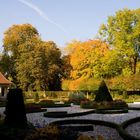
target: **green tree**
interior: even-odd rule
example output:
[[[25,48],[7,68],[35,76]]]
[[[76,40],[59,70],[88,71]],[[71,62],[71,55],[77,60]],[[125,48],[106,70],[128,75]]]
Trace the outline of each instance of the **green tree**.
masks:
[[[32,25],[28,24],[23,24],[19,25],[14,25],[7,29],[4,34],[3,44],[4,50],[4,54],[5,56],[5,53],[8,58],[8,60],[10,63],[9,67],[10,73],[8,73],[10,77],[11,77],[13,82],[18,86],[19,82],[17,78],[17,73],[16,69],[17,65],[17,60],[18,62],[19,57],[21,57],[21,53],[23,48],[27,42],[30,42],[32,38],[39,38],[39,36],[38,32]],[[31,47],[28,45],[26,45],[26,47]]]
[[[39,35],[37,30],[32,25],[28,24],[23,24],[19,25],[14,25],[9,28],[7,28],[9,29],[5,31],[4,36],[3,43],[4,49],[7,53],[8,52],[16,59],[20,54],[19,52],[21,44],[25,44],[23,43],[30,41],[31,38],[35,38],[35,37],[39,38]]]
[[[4,50],[9,57],[12,61],[12,65],[13,71],[12,70],[13,77],[17,78],[13,81],[19,86],[23,88],[21,89],[28,90],[28,89],[35,90],[60,90],[61,88],[61,77],[62,73],[61,69],[62,65],[61,57],[61,53],[57,46],[54,42],[50,41],[46,42],[41,40],[39,36],[38,32],[32,25],[28,24],[24,24],[20,25],[14,25],[8,29],[5,33],[4,39],[3,40],[4,46]]]
[[[64,55],[62,58],[62,69],[63,75],[62,73],[63,77],[63,78],[68,79],[70,79],[70,75],[72,68],[72,67],[70,63],[70,55]]]
[[[11,66],[11,61],[10,56],[6,53],[4,52],[0,54],[0,70],[3,74],[7,74],[7,76],[10,72],[12,67]]]
[[[29,88],[33,90],[60,90],[61,88],[61,53],[54,42],[45,42],[37,40],[33,40],[34,43],[28,44],[27,42],[26,45],[30,45],[30,48],[33,48],[29,50],[24,46],[21,54],[19,58],[16,63],[17,76],[23,89],[28,90]]]
[[[112,50],[113,48],[121,57],[124,61],[127,66],[128,70],[129,68],[134,75],[136,72],[136,67],[138,60],[140,52],[140,34],[139,29],[140,31],[140,9],[134,10],[125,9],[118,11],[114,16],[110,16],[109,15],[107,24],[103,24],[100,29],[99,32],[99,37],[105,40],[110,44]]]
[[[103,69],[102,67],[103,71],[103,77],[105,78],[109,78],[117,76],[121,74],[122,74],[122,70],[126,67],[126,64],[121,55],[120,55],[114,50],[109,50],[101,60],[103,65],[102,64]]]
[[[46,64],[49,65],[43,69],[46,69],[47,73],[46,72],[47,76],[46,74],[47,78],[48,76],[47,81],[49,90],[61,90],[61,79],[63,75],[62,70],[62,65],[61,52],[59,48],[57,46],[53,41],[47,41],[49,42],[45,42],[45,56],[47,57],[46,62],[47,60]]]

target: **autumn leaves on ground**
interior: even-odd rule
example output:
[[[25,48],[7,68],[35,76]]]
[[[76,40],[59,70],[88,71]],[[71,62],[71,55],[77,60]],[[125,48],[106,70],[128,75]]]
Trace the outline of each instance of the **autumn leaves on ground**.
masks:
[[[120,89],[137,89],[140,82],[140,63],[139,59],[140,53],[140,9],[132,10],[124,9],[117,12],[114,16],[109,16],[106,24],[101,25],[96,37],[83,42],[78,40],[71,41],[66,45],[64,50],[62,50],[52,41],[43,41],[40,36],[36,28],[29,24],[14,25],[8,28],[5,32],[3,40],[3,51],[0,56],[0,71],[5,74],[7,78],[8,78],[13,82],[13,86],[20,87],[24,90],[68,90],[79,90],[83,89],[86,90],[90,90],[97,89],[99,83],[102,78],[106,79],[108,84],[109,88]]]

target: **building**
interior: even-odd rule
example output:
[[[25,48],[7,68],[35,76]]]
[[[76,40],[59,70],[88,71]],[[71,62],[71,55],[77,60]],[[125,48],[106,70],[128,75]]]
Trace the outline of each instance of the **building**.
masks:
[[[8,90],[8,89],[12,83],[4,77],[2,73],[0,71],[0,96],[1,98],[6,97]]]

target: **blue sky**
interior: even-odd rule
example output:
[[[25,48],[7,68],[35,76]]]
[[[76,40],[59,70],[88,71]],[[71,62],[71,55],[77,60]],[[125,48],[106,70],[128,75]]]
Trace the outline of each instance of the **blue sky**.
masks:
[[[102,23],[106,23],[108,16],[116,14],[114,13],[122,8],[135,9],[140,8],[140,0],[1,0],[0,7],[0,46],[2,46],[2,40],[4,36],[4,32],[10,27],[14,24],[20,24],[29,23],[33,25],[37,29],[40,34],[41,38],[46,41],[52,40],[60,47],[65,47],[67,43],[71,42],[73,40],[78,40],[85,41],[83,40],[93,39],[96,35],[99,28]]]

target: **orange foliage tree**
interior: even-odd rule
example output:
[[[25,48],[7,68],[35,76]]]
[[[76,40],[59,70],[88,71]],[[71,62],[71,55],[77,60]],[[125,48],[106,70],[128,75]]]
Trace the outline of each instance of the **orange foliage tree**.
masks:
[[[107,44],[106,43],[99,40],[87,40],[89,41],[82,42],[78,41],[74,41],[68,45],[70,58],[70,63],[72,67],[71,76],[72,79],[87,78],[102,77],[104,72],[103,67],[102,59],[109,50],[109,48]]]

